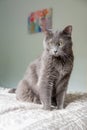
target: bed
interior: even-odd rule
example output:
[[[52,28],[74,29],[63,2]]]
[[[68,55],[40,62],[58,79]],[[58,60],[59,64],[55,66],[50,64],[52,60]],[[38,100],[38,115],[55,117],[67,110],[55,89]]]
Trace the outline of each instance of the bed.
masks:
[[[87,93],[68,94],[66,97],[65,102],[65,109],[59,110],[58,111],[55,107],[52,111],[47,111],[42,109],[42,105],[30,103],[24,102],[20,102],[17,100],[16,99],[16,95],[14,94],[8,93],[8,90],[10,89],[5,89],[0,87],[0,130],[87,130]]]

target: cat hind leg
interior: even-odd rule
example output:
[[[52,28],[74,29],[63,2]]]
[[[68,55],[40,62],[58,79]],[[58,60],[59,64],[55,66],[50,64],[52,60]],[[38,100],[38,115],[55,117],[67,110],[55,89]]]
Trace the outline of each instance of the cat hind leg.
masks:
[[[18,85],[17,87],[16,94],[16,98],[19,100],[29,102],[40,103],[40,102],[38,98],[34,93],[30,87],[28,82],[25,80],[21,80]]]

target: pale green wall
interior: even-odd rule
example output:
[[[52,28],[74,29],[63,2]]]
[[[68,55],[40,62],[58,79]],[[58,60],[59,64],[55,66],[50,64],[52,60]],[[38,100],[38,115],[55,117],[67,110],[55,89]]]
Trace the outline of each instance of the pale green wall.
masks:
[[[41,53],[42,49],[42,44],[43,34],[41,33],[32,35],[28,34],[27,25],[27,19],[28,15],[31,11],[35,11],[40,9],[52,7],[53,9],[53,27],[54,29],[58,28],[62,28],[68,24],[72,24],[74,29],[73,30],[73,38],[74,46],[73,46],[75,57],[75,63],[72,75],[69,86],[69,90],[72,91],[86,91],[87,89],[87,62],[86,58],[87,52],[87,6],[87,0],[0,0],[0,85],[3,86],[8,87],[12,87],[16,86],[18,82],[23,76],[28,64],[29,63],[33,60]]]

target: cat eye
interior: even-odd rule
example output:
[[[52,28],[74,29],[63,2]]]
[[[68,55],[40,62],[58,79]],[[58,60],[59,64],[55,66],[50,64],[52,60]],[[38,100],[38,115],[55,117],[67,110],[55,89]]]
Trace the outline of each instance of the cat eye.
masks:
[[[61,39],[58,43],[59,46],[62,46],[63,45],[63,41]]]

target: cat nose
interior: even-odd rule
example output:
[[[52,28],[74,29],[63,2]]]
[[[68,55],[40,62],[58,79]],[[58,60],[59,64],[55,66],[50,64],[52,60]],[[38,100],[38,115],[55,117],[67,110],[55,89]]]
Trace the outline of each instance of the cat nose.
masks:
[[[56,55],[57,51],[57,50],[55,50],[54,52]]]

